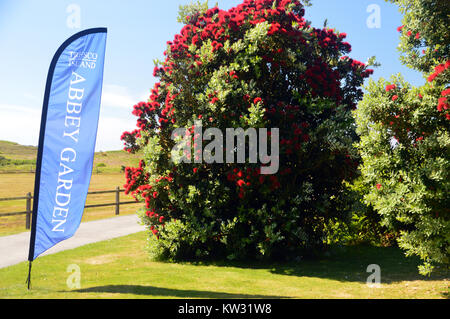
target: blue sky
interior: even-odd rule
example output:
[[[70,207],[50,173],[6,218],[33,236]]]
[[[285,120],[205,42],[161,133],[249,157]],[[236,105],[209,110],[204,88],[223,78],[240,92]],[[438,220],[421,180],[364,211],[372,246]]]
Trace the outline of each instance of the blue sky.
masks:
[[[166,44],[182,27],[176,20],[179,4],[188,4],[191,0],[172,0],[168,1],[150,0],[74,0],[66,1],[0,0],[0,140],[8,140],[27,145],[37,145],[42,104],[48,68],[54,53],[62,42],[76,32],[93,27],[108,27],[108,35],[102,101],[96,151],[122,149],[120,136],[124,130],[134,130],[135,118],[131,113],[133,105],[147,98],[155,80],[152,75],[155,59],[162,59]],[[382,65],[375,72],[373,79],[381,77],[389,78],[391,74],[401,72],[412,84],[419,85],[423,82],[422,76],[400,64],[397,48],[399,35],[396,29],[402,22],[396,6],[381,0],[312,0],[313,6],[306,9],[306,17],[315,27],[322,27],[326,18],[329,27],[348,33],[348,41],[352,44],[353,50],[350,56],[364,62],[374,54]],[[374,11],[366,12],[370,4],[379,6],[381,27],[369,28],[366,21]],[[66,12],[71,4],[80,9],[80,28],[70,28],[67,22],[73,12]],[[210,1],[211,5],[218,3],[220,8],[227,9],[238,4],[243,0]]]

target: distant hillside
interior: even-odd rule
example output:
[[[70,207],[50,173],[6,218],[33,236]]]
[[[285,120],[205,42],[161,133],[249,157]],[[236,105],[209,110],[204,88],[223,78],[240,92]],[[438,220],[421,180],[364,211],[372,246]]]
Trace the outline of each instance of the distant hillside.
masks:
[[[37,147],[33,146],[25,146],[14,142],[4,141],[0,140],[0,156],[13,160],[35,160],[37,152]]]
[[[25,146],[14,142],[4,141],[0,140],[0,173],[15,172],[29,172],[34,171],[36,163],[37,147],[33,146]],[[122,167],[131,166],[137,166],[139,162],[139,155],[135,154],[130,154],[122,150],[114,151],[96,152],[94,158],[94,173],[113,173],[122,171]]]

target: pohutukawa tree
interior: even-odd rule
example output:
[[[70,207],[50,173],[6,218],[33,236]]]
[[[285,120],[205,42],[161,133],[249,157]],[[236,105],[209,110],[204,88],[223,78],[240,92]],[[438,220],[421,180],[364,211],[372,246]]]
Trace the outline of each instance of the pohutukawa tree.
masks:
[[[388,81],[383,79],[369,84],[368,91],[355,113],[358,126],[358,134],[362,137],[359,144],[362,160],[361,170],[363,182],[368,190],[365,195],[365,200],[372,205],[381,216],[383,225],[399,233],[398,242],[408,255],[417,255],[425,262],[419,268],[421,274],[430,274],[437,264],[448,268],[450,261],[450,112],[448,99],[450,92],[450,40],[448,30],[448,16],[449,2],[444,0],[390,0],[398,5],[404,16],[404,25],[397,28],[401,35],[402,62],[413,69],[423,72],[427,80],[425,86],[413,87],[400,76],[394,76]]]
[[[185,25],[172,41],[168,42],[164,60],[155,67],[154,74],[159,80],[152,90],[149,100],[135,105],[133,113],[138,117],[136,131],[124,133],[122,137],[128,152],[140,151],[143,157],[138,168],[126,168],[126,191],[146,205],[139,213],[150,231],[152,250],[158,257],[171,259],[197,257],[253,258],[258,257],[295,257],[324,244],[325,225],[330,220],[344,215],[343,181],[351,179],[356,173],[358,155],[352,146],[356,136],[351,112],[363,95],[360,85],[373,72],[364,64],[346,56],[351,50],[350,44],[345,42],[346,34],[327,28],[314,28],[304,18],[304,6],[297,0],[246,0],[241,4],[227,11],[217,8],[192,10],[192,15],[182,17]],[[279,141],[268,141],[279,144],[279,169],[276,174],[262,175],[259,163],[250,163],[247,151],[244,163],[207,164],[194,162],[199,155],[192,142],[192,163],[173,162],[171,151],[177,142],[171,136],[176,128],[186,128],[186,135],[194,134],[195,121],[201,119],[203,130],[214,127],[225,133],[226,128],[257,128],[279,128]],[[203,146],[212,141],[204,139]]]

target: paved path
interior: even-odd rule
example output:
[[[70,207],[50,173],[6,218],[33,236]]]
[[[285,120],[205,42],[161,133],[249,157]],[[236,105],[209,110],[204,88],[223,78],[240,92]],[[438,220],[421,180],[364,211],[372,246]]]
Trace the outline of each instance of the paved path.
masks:
[[[138,224],[139,219],[135,213],[131,215],[123,216],[82,223],[73,237],[59,243],[42,254],[41,256],[51,254],[65,250],[71,249],[91,243],[110,239],[123,236],[145,230],[143,226]],[[30,236],[30,232],[23,233],[7,236],[0,236],[0,268],[10,266],[27,260],[29,247]]]

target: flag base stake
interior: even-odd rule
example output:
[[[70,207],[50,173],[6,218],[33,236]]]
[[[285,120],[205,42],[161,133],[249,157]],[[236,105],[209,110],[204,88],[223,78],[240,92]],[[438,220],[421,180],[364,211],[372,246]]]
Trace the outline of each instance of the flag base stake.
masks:
[[[28,276],[26,281],[28,290],[32,289],[31,288],[31,275],[32,261],[29,261],[29,265]]]

